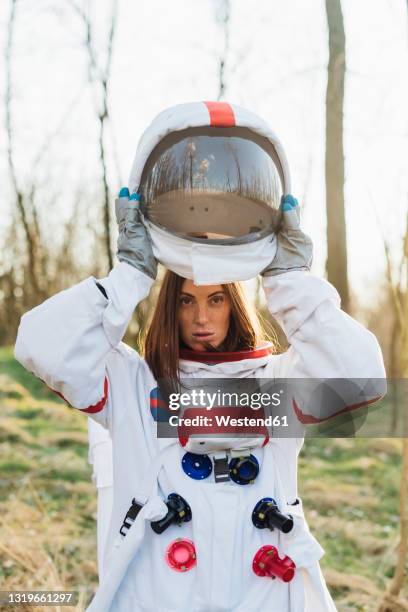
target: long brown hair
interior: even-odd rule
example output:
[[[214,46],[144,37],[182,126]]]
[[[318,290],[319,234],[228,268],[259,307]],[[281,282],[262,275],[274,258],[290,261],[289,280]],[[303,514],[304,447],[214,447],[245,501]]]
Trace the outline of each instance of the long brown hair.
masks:
[[[155,310],[144,340],[144,356],[156,380],[162,379],[179,380],[178,370],[181,341],[179,330],[179,306],[181,291],[185,279],[171,271],[167,270],[162,283]],[[239,281],[221,285],[229,298],[231,306],[230,325],[225,339],[220,347],[211,350],[233,351],[254,349],[265,339],[265,333],[259,318],[255,310],[248,301],[243,287]]]

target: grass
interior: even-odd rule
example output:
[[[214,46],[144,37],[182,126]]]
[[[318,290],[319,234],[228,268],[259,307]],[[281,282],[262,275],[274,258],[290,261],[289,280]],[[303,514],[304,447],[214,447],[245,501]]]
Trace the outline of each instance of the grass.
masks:
[[[91,469],[87,462],[88,441],[86,417],[71,409],[42,383],[23,369],[13,358],[11,349],[0,348],[0,581],[3,590],[57,590],[72,589],[79,593],[79,601],[76,610],[84,610],[97,584],[96,539],[96,491],[91,479]],[[26,607],[31,611],[45,608]],[[50,612],[59,608],[46,607]],[[11,608],[0,605],[0,610]]]
[[[321,561],[321,567],[340,611],[357,610],[370,612],[376,610],[393,571],[398,541],[399,516],[400,440],[396,439],[310,439],[306,442],[299,459],[299,487],[303,500],[307,519],[312,530],[325,550],[325,554]],[[405,589],[403,604],[408,609],[408,589]]]
[[[66,405],[44,385],[24,370],[13,358],[11,349],[0,348],[0,581],[3,590],[23,590],[32,589],[55,590],[72,589],[79,593],[80,599],[76,611],[84,610],[97,584],[96,541],[96,494],[87,460],[87,445],[86,418]],[[308,438],[299,456],[299,492],[302,497],[309,526],[326,551],[320,563],[339,612],[375,612],[393,571],[398,540],[398,521],[400,454],[400,441],[396,439],[336,439]],[[394,611],[408,609],[408,587],[402,605]],[[30,607],[31,612],[42,609]],[[58,608],[46,607],[51,612]]]

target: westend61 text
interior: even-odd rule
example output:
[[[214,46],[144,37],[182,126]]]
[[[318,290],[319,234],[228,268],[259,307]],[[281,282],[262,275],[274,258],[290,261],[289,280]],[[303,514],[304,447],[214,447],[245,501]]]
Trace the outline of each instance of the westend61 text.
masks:
[[[287,416],[282,416],[276,415],[263,418],[252,418],[248,417],[234,418],[229,415],[217,415],[213,417],[203,416],[197,415],[191,418],[187,417],[179,417],[178,415],[174,415],[169,418],[169,425],[176,427],[182,426],[189,427],[194,427],[211,428],[215,425],[218,427],[234,427],[238,428],[259,427],[288,427]]]

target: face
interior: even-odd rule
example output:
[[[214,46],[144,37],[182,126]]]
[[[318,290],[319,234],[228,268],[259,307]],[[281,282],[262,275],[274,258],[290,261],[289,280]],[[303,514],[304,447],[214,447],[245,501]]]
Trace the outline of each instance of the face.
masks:
[[[226,337],[229,326],[231,309],[230,300],[221,285],[195,286],[191,280],[186,279],[182,286],[179,305],[179,321],[181,338],[188,347],[194,350],[201,351],[208,349],[208,343],[216,348],[220,346]]]

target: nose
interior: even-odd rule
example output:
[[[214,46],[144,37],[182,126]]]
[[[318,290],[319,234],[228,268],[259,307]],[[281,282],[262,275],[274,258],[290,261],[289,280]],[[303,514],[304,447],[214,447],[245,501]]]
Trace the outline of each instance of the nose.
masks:
[[[205,325],[208,321],[208,311],[206,303],[198,303],[196,304],[195,313],[195,323],[201,325]]]

